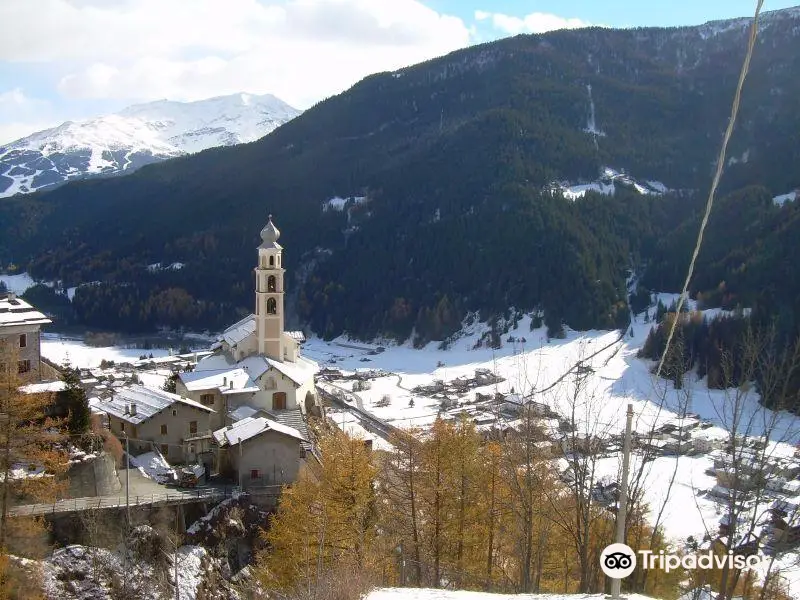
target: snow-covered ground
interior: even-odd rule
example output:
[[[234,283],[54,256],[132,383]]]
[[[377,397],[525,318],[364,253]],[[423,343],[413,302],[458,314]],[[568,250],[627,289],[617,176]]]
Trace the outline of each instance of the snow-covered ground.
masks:
[[[165,349],[121,348],[116,346],[102,347],[89,346],[81,341],[62,338],[54,334],[46,334],[42,335],[41,349],[42,355],[49,360],[60,365],[68,361],[75,368],[97,368],[103,360],[118,362],[135,362],[143,355],[152,355],[157,358],[170,356],[170,351]]]
[[[578,415],[580,428],[599,430],[605,427],[615,434],[622,430],[627,403],[633,403],[635,412],[634,429],[646,433],[652,426],[674,421],[688,400],[688,411],[714,424],[707,435],[723,435],[725,425],[721,410],[727,399],[725,391],[706,389],[705,381],[688,376],[683,390],[678,391],[663,379],[657,380],[650,372],[652,362],[638,359],[636,355],[652,326],[639,316],[621,342],[615,344],[621,335],[615,331],[567,332],[565,339],[548,340],[544,327],[530,331],[530,317],[526,316],[504,336],[504,345],[501,349],[473,348],[485,328],[481,325],[475,327],[445,351],[434,342],[422,349],[414,349],[408,344],[386,348],[384,352],[374,354],[376,346],[338,339],[328,343],[313,337],[303,346],[303,354],[325,366],[349,372],[368,369],[382,370],[392,374],[372,380],[370,389],[357,392],[367,410],[398,426],[425,425],[434,421],[438,412],[439,401],[414,394],[410,390],[419,385],[429,384],[438,379],[447,381],[464,376],[473,376],[476,369],[489,369],[505,378],[505,382],[471,390],[466,399],[473,399],[476,393],[535,393],[548,387],[558,379],[578,360],[599,353],[587,362],[591,367],[580,403],[587,410]],[[571,377],[565,377],[565,381],[535,399],[549,404],[557,413],[566,414],[570,406]],[[779,415],[776,437],[795,443],[800,439],[800,418],[786,413]],[[748,411],[765,421],[772,413],[759,406],[757,395],[753,392],[748,400]],[[676,296],[664,294],[658,297],[668,306]],[[389,396],[389,406],[376,406],[384,396]],[[352,389],[352,382],[338,384]]]
[[[175,481],[175,469],[173,469],[159,452],[153,451],[135,457],[131,456],[131,465],[137,468],[143,475],[160,483],[165,483]]]
[[[683,410],[694,414],[699,427],[692,433],[717,445],[727,435],[725,406],[729,397],[724,390],[708,390],[704,381],[688,373],[682,391],[650,373],[653,363],[636,357],[653,323],[644,323],[644,315],[638,315],[624,335],[614,331],[566,332],[565,339],[549,339],[544,328],[531,329],[531,317],[526,315],[502,337],[502,348],[496,349],[476,345],[487,331],[486,324],[472,323],[445,350],[434,342],[419,350],[410,345],[368,344],[341,338],[328,342],[312,337],[304,344],[302,353],[325,367],[340,370],[345,377],[360,371],[375,371],[367,389],[353,392],[354,379],[335,379],[322,385],[335,392],[337,387],[355,395],[358,406],[398,427],[428,427],[440,413],[441,399],[413,392],[414,387],[474,377],[477,369],[485,369],[501,376],[502,381],[469,389],[448,399],[463,409],[475,410],[476,394],[533,394],[535,399],[562,415],[569,413],[574,392],[574,375],[563,376],[579,360],[584,359],[586,366],[583,390],[576,398],[577,431],[608,436],[622,433],[626,406],[634,405],[634,430],[645,433],[655,426],[677,421]],[[698,539],[718,528],[722,510],[708,493],[717,481],[706,472],[714,463],[709,453],[690,456],[660,457],[645,466],[645,501],[657,511],[669,493],[670,497],[661,520],[668,536],[677,543],[691,535]],[[42,353],[60,363],[68,356],[75,366],[97,367],[101,359],[133,361],[150,350],[110,348],[90,348],[79,342],[45,338]],[[774,454],[790,456],[800,439],[800,418],[786,413],[776,415],[760,406],[755,392],[751,391],[746,403],[747,418],[757,425],[778,418],[771,438],[783,441],[770,447]],[[372,440],[376,448],[385,448],[387,443],[363,429],[349,413],[332,409],[329,416],[354,436]],[[613,450],[598,462],[598,478],[617,479],[621,461]],[[158,370],[139,375],[145,383],[160,385],[169,370],[165,367]],[[800,597],[800,568],[785,570],[792,591]],[[660,294],[655,298],[668,307],[678,296],[674,294]],[[708,318],[718,315],[721,311],[717,309],[704,312]],[[639,465],[639,455],[633,454],[633,472]],[[167,356],[167,350],[153,351],[156,356]],[[688,310],[697,309],[694,301],[687,302]],[[757,426],[750,433],[760,435],[763,429]],[[656,309],[649,308],[651,321]]]
[[[616,191],[616,184],[621,184],[634,189],[640,194],[645,195],[653,194],[660,195],[671,191],[662,182],[653,180],[643,181],[638,181],[623,171],[608,167],[603,167],[599,178],[593,182],[576,184],[565,181],[551,183],[550,189],[560,192],[566,199],[575,200],[583,197],[590,191],[606,195],[614,195]],[[592,133],[598,133],[586,129]]]
[[[782,195],[774,196],[773,201],[776,205],[781,206],[787,202],[792,202],[796,200],[799,192],[795,190]]]
[[[474,388],[452,400],[469,410],[476,394],[534,393],[536,399],[563,415],[570,411],[575,379],[571,375],[545,393],[535,395],[553,385],[577,360],[593,355],[583,391],[576,402],[578,431],[606,436],[623,432],[627,403],[634,405],[633,429],[644,434],[654,426],[678,422],[683,409],[698,416],[693,420],[703,425],[692,434],[719,446],[729,424],[725,409],[730,397],[725,391],[707,389],[705,380],[688,373],[683,390],[675,390],[673,385],[650,374],[653,362],[636,357],[652,325],[639,314],[621,341],[619,332],[602,331],[567,332],[565,339],[550,339],[543,328],[530,330],[531,318],[525,315],[503,338],[503,347],[495,350],[485,347],[473,348],[487,327],[475,324],[446,351],[433,342],[423,349],[385,344],[385,351],[378,351],[377,345],[355,342],[342,338],[327,342],[312,337],[303,347],[303,353],[325,367],[341,370],[344,375],[371,369],[385,373],[369,380],[369,389],[354,392],[362,408],[398,427],[428,427],[440,412],[440,400],[411,392],[417,385],[430,385],[436,380],[451,381],[459,377],[473,377],[477,369],[488,369],[506,379],[500,383]],[[662,456],[644,466],[645,498],[653,511],[651,519],[669,497],[661,522],[670,538],[679,543],[691,535],[701,541],[706,532],[717,533],[722,510],[709,493],[717,481],[705,472],[714,464],[708,453],[691,456]],[[771,438],[782,442],[770,445],[772,455],[791,456],[800,438],[800,418],[788,413],[775,414],[759,405],[757,393],[751,391],[746,401],[744,420],[753,423],[752,435],[761,435],[772,417],[777,418]],[[620,468],[620,458],[614,453],[598,461],[598,478],[617,479]],[[793,592],[800,596],[800,569],[784,571]],[[352,392],[354,380],[335,380],[325,384]],[[352,419],[337,411],[333,417],[346,430],[353,428]],[[669,307],[678,295],[661,293],[656,297]],[[636,472],[641,458],[634,454],[632,472]],[[707,319],[723,312],[717,309],[705,312]],[[688,310],[697,309],[693,301],[687,302]],[[656,309],[650,308],[651,320]]]
[[[7,290],[21,296],[27,289],[37,284],[37,283],[27,272],[13,275],[0,274],[0,279],[5,285]]]
[[[519,594],[514,595],[479,592],[446,590],[438,589],[394,588],[380,588],[374,590],[367,595],[364,600],[603,600],[606,596],[602,594]],[[625,594],[629,600],[648,600],[648,597],[636,594]]]

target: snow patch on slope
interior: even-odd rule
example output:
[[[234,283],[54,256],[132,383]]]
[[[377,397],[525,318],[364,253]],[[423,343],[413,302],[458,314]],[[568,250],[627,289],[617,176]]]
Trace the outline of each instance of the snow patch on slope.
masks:
[[[333,211],[340,212],[344,211],[348,207],[356,206],[366,202],[366,197],[362,196],[353,196],[345,198],[335,196],[322,203],[322,208],[323,212]]]
[[[773,202],[775,205],[782,206],[787,202],[793,202],[797,199],[798,195],[798,191],[797,190],[784,194],[773,197]]]
[[[616,191],[616,185],[621,185],[632,188],[642,195],[648,195],[652,194],[659,195],[669,192],[669,188],[661,182],[653,180],[639,181],[622,171],[607,166],[602,168],[598,179],[592,182],[572,183],[568,181],[556,182],[551,183],[547,188],[554,192],[561,193],[566,199],[573,200],[584,197],[586,193],[591,191],[606,195],[614,195]]]

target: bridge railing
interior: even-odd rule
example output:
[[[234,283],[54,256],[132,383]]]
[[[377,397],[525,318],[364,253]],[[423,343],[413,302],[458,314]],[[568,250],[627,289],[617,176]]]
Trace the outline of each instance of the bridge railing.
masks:
[[[8,512],[10,516],[29,516],[112,508],[119,508],[127,506],[135,506],[159,504],[172,504],[199,501],[205,499],[214,499],[231,496],[233,492],[232,488],[208,488],[203,489],[157,493],[146,495],[136,495],[112,497],[88,497],[60,500],[50,503],[39,503],[9,507]]]

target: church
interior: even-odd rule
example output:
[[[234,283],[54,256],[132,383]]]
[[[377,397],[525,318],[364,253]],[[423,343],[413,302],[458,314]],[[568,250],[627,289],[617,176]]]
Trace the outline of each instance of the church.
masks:
[[[318,369],[318,364],[301,356],[300,347],[305,338],[301,332],[284,331],[285,270],[282,265],[282,247],[278,242],[281,233],[274,224],[270,214],[269,223],[262,229],[255,275],[255,312],[227,328],[212,348],[213,354],[198,362],[195,371],[180,374],[176,385],[178,393],[214,410],[215,419],[212,428],[224,427],[242,419],[263,416],[295,427],[304,422],[307,414],[319,414],[320,407],[313,378]]]

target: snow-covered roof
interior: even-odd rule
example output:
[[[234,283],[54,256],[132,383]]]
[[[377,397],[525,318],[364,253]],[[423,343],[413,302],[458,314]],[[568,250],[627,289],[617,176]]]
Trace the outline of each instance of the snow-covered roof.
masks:
[[[221,337],[225,342],[231,346],[234,346],[255,333],[256,329],[255,314],[251,314],[224,330]]]
[[[133,385],[117,390],[111,398],[93,403],[93,405],[107,413],[132,424],[142,423],[175,403],[180,403],[210,413],[216,411],[199,403],[176,394],[170,393],[163,390],[148,387],[141,385]]]
[[[296,362],[279,361],[269,358],[264,359],[268,364],[289,378],[299,386],[311,379],[319,369],[318,364],[303,357],[299,357]]]
[[[259,391],[258,387],[245,369],[241,368],[230,368],[226,369],[220,369],[184,372],[179,375],[181,381],[189,391],[197,391],[215,389],[224,394],[234,394]]]
[[[20,388],[21,391],[26,394],[33,394],[64,391],[63,390],[67,388],[65,382],[61,380],[56,380],[56,381],[36,383],[26,385]]]
[[[48,317],[14,294],[5,294],[0,297],[0,328],[24,325],[39,325],[53,323]]]
[[[236,364],[246,371],[254,381],[262,376],[270,367],[270,366],[265,357],[258,355],[254,355],[243,359]]]
[[[306,340],[304,333],[301,331],[286,331],[285,334],[286,335],[293,340],[298,343],[304,343]]]
[[[262,411],[259,409],[246,405],[242,405],[233,410],[229,411],[228,414],[229,418],[234,422],[240,421],[246,418],[250,418]]]
[[[299,386],[306,382],[320,370],[317,363],[301,356],[296,362],[280,361],[260,355],[249,356],[235,363],[228,354],[215,354],[198,362],[193,374],[204,373],[235,369],[243,369],[250,378],[255,382],[267,371],[272,367],[290,379]]]
[[[228,353],[217,353],[206,357],[198,361],[195,367],[194,372],[232,368],[236,363]]]
[[[224,447],[230,445],[235,445],[241,442],[249,440],[257,436],[270,431],[293,437],[301,441],[306,441],[299,431],[293,428],[263,417],[247,417],[230,425],[213,432],[213,435],[220,447]]]

